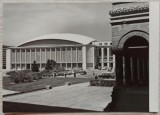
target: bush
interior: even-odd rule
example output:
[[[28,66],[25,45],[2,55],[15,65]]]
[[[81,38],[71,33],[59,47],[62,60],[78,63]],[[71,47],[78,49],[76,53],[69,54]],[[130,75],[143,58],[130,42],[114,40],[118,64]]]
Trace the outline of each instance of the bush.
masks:
[[[32,82],[32,81],[41,79],[41,74],[39,73],[26,70],[21,71],[13,72],[15,73],[11,75],[10,78],[12,82],[19,83],[28,82]]]
[[[16,71],[10,71],[5,74],[9,75],[12,75],[16,73]]]

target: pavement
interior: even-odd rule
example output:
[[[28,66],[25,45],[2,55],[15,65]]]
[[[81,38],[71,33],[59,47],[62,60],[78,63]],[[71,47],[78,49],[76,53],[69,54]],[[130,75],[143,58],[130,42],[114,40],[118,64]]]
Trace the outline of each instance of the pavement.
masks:
[[[55,87],[52,89],[39,91],[22,94],[15,95],[6,97],[3,98],[3,101],[10,102],[23,103],[40,105],[47,106],[62,107],[78,109],[96,111],[103,111],[103,110],[111,101],[111,95],[113,88],[114,87],[107,87],[93,86],[89,86],[89,82],[84,83],[76,84],[75,85]]]
[[[13,94],[20,93],[18,91],[14,91],[8,90],[3,89],[2,94],[5,95]]]

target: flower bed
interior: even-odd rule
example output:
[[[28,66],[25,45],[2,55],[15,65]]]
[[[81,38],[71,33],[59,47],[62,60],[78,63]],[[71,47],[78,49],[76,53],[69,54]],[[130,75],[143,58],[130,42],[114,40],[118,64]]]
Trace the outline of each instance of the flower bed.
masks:
[[[90,86],[102,86],[111,87],[115,86],[115,82],[116,83],[114,79],[93,79],[95,80],[90,80]]]

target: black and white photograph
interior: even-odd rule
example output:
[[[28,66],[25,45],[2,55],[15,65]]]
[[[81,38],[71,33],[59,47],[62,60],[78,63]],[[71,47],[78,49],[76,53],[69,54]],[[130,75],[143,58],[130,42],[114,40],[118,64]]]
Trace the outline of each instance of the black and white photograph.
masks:
[[[150,7],[149,2],[106,2],[104,3],[3,3],[3,56],[2,62],[3,72],[2,76],[3,84],[3,113],[14,112],[50,112],[54,113],[87,112],[150,112],[150,56],[150,33],[149,29],[150,17]]]

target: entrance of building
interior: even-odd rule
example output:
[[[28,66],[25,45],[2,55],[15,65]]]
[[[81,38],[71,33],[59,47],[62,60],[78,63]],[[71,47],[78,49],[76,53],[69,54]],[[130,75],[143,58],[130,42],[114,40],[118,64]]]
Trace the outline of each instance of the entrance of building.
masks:
[[[133,36],[129,38],[124,42],[122,51],[117,53],[116,56],[116,71],[117,85],[122,86],[140,85],[149,85],[149,44],[147,40],[142,37],[138,36]]]

